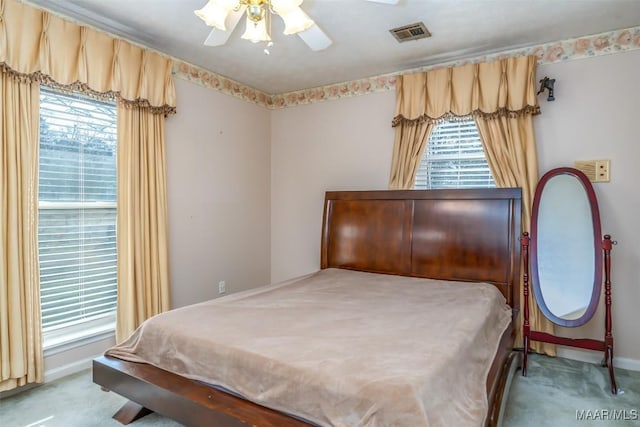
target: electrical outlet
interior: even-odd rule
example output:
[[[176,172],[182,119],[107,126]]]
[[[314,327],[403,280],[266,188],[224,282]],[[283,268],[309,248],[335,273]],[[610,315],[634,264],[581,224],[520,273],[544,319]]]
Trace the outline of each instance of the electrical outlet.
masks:
[[[591,182],[610,182],[610,160],[605,159],[603,160],[598,160],[574,161],[574,167],[579,170],[583,172]]]
[[[224,281],[219,281],[218,286],[218,288],[219,294],[223,294],[226,293],[226,282]]]
[[[596,160],[596,182],[610,182],[610,160]]]

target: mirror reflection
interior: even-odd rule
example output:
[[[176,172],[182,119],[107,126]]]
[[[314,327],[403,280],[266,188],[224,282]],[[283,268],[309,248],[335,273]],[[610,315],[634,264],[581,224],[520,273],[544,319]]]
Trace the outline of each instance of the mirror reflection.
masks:
[[[594,282],[595,256],[593,219],[588,195],[579,179],[572,175],[561,174],[553,177],[547,181],[540,199],[537,223],[537,246],[539,283],[541,296],[550,312],[558,318],[569,320],[577,319],[584,315],[591,301]]]

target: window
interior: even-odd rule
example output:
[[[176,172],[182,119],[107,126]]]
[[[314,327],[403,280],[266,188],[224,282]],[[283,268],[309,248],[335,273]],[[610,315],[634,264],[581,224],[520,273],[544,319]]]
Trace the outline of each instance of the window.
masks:
[[[495,183],[489,168],[477,128],[473,118],[462,121],[449,121],[437,124],[430,136],[427,147],[417,173],[414,188],[419,189],[476,188],[488,188],[495,187]]]
[[[39,213],[38,235],[41,289],[41,309],[44,338],[72,328],[87,330],[88,322],[112,323],[115,319],[116,293],[116,105],[112,103],[98,101],[82,96],[59,93],[42,86],[40,101]]]

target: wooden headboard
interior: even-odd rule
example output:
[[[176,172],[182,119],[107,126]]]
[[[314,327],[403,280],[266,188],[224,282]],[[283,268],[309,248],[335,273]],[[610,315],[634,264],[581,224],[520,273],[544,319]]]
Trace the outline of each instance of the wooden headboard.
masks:
[[[521,210],[521,188],[502,188],[498,189],[354,191],[327,192],[325,198],[321,251],[321,268],[340,268],[371,272],[457,281],[488,282],[497,286],[514,309],[519,307],[519,290]]]

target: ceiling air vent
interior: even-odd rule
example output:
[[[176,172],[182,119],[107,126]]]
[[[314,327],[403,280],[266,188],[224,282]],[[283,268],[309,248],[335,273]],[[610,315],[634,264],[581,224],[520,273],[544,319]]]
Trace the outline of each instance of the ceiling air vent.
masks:
[[[399,42],[403,42],[420,39],[424,38],[431,37],[431,34],[426,27],[421,21],[417,23],[408,25],[396,28],[389,30],[398,41]]]

